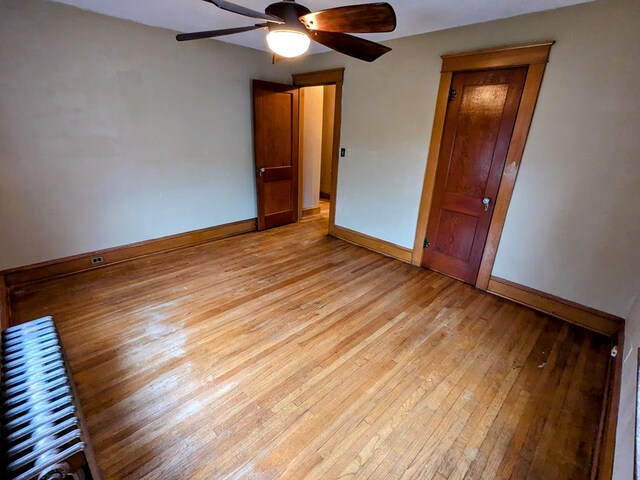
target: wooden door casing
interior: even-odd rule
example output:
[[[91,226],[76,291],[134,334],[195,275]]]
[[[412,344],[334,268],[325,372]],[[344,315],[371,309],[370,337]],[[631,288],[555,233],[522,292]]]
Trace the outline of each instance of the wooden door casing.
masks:
[[[299,89],[293,86],[253,80],[253,91],[254,154],[255,158],[258,213],[258,229],[262,230],[298,221],[298,149]]]
[[[426,237],[429,245],[424,248],[422,266],[429,268],[473,284],[477,276],[519,105],[527,72],[527,67],[454,73],[451,84],[453,93],[446,112],[444,128]],[[486,211],[483,202],[484,197],[490,202]]]

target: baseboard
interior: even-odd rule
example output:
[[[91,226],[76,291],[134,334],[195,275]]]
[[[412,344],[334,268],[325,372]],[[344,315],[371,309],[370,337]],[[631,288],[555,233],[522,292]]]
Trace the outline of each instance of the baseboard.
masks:
[[[588,307],[506,280],[492,276],[489,281],[487,291],[492,293],[564,320],[608,336],[614,337],[624,329],[624,319],[592,308]]]
[[[303,208],[302,212],[302,216],[303,218],[307,218],[307,217],[319,214],[321,212],[321,208],[322,207],[319,206],[315,207]]]
[[[10,307],[10,301],[9,290],[5,283],[5,279],[4,275],[0,275],[0,331],[2,331],[10,326],[11,322],[10,321],[11,312]]]
[[[150,254],[174,250],[256,230],[256,220],[255,218],[164,237],[63,258],[7,270],[0,273],[4,278],[5,288],[9,289],[14,286],[101,267]],[[91,259],[97,256],[103,257],[103,262],[97,265],[91,264]]]
[[[329,200],[330,200],[330,193],[320,191],[319,197],[322,199]]]
[[[623,362],[624,332],[622,329],[612,340],[612,344],[618,347],[618,354],[614,357],[610,357],[607,374],[607,381],[601,416],[600,426],[594,454],[591,476],[591,480],[604,479],[611,479],[613,474],[613,468],[620,397]]]
[[[331,234],[337,238],[347,241],[405,262],[411,263],[412,250],[408,248],[404,247],[351,230],[344,227],[334,226]]]

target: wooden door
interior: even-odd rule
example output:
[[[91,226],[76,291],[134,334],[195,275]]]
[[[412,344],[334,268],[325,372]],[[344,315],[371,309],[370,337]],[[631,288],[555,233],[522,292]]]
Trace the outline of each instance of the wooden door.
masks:
[[[298,143],[299,91],[296,87],[254,80],[253,85],[254,141],[254,150],[256,170],[258,215],[258,229],[262,230],[294,222],[298,220]]]
[[[455,73],[453,76],[436,175],[436,179],[423,254],[422,266],[473,284],[476,280],[512,133],[527,71],[526,67],[517,68]]]

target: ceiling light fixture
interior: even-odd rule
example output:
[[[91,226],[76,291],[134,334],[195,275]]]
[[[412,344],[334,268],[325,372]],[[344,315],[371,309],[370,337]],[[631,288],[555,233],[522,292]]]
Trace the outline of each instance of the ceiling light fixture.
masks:
[[[392,6],[387,3],[377,3],[350,5],[312,12],[306,7],[297,3],[293,0],[280,0],[267,6],[263,13],[233,3],[227,0],[205,0],[223,10],[254,19],[262,20],[262,23],[240,27],[179,34],[175,37],[179,41],[213,38],[256,30],[268,29],[267,46],[274,54],[274,64],[279,57],[288,58],[298,57],[308,51],[312,40],[331,49],[361,60],[371,62],[390,51],[390,47],[353,35],[349,33],[373,33],[392,32],[396,26],[396,16]]]
[[[269,48],[276,54],[287,58],[291,58],[299,56],[307,52],[310,45],[310,40],[307,34],[300,31],[285,29],[273,29],[268,34],[266,38]]]

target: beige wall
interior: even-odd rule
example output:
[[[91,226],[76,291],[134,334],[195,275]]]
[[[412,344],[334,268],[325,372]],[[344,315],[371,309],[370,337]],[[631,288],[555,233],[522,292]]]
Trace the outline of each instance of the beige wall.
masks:
[[[323,112],[321,169],[320,192],[330,195],[331,185],[331,167],[333,155],[333,137],[335,110],[335,93],[336,89],[335,85],[328,85],[324,87]]]
[[[303,89],[303,98],[304,106],[303,111],[302,160],[303,164],[302,177],[302,186],[303,208],[311,208],[319,205],[320,180],[321,172],[322,139],[323,129],[323,105],[324,87],[318,86],[316,87],[308,87]]]
[[[135,24],[45,1],[31,0],[2,0],[0,8],[0,270],[31,263],[254,217],[256,208],[251,128],[250,78],[290,82],[289,65],[272,65],[270,54],[213,41],[175,42],[175,32]]]
[[[623,356],[623,366],[616,443],[616,449],[614,463],[614,480],[625,480],[634,478],[633,474],[635,437],[637,374],[638,347],[640,349],[640,294],[639,294],[626,321],[625,330],[625,341],[624,350],[619,353]]]
[[[348,153],[339,163],[336,224],[407,247],[413,246],[418,209],[443,53],[553,39],[558,43],[553,47],[496,261],[494,275],[626,318],[640,280],[640,120],[635,92],[640,72],[640,3],[634,0],[609,0],[389,41],[394,50],[370,65],[335,53],[315,55],[296,65],[297,72],[345,66],[341,143]]]

